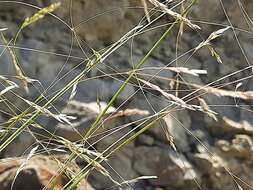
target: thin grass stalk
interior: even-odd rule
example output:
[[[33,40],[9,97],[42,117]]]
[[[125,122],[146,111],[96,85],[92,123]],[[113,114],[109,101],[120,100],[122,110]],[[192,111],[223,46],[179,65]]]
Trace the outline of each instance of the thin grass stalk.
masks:
[[[110,101],[107,106],[99,115],[87,133],[86,132],[85,138],[89,137],[95,127],[99,124],[106,112],[113,103],[117,98],[118,96],[124,89],[128,83],[135,74],[135,70],[140,68],[143,64],[144,65],[147,60],[154,51],[158,48],[161,43],[171,32],[174,27],[179,21],[179,19],[176,19],[176,21],[172,23],[172,24],[158,40],[152,47],[146,55],[141,60],[136,66],[134,70],[129,74],[129,76],[115,94]],[[115,151],[112,151],[112,153],[116,152],[118,150],[138,136],[144,132],[152,126],[162,118],[162,116],[160,116],[138,132],[127,140],[126,141],[123,145],[116,148],[115,147]],[[79,177],[77,176],[69,181],[63,188],[63,190],[70,190],[74,188],[85,176],[88,171]],[[185,10],[183,14],[184,14],[189,11],[189,10],[197,1],[198,0],[193,0],[190,4]],[[98,157],[93,160],[95,161],[100,157]],[[106,158],[112,154],[109,154],[109,155],[104,158]],[[88,164],[87,167],[88,167],[92,164]],[[74,179],[78,177],[77,181]]]
[[[108,105],[98,117],[90,129],[87,135],[85,136],[89,136],[90,132],[97,126],[108,109],[113,103],[121,92],[123,91],[125,87],[133,76],[134,76],[135,72],[136,71],[132,71],[127,79],[117,92],[110,101]],[[0,146],[0,151],[1,151],[12,142],[12,140],[16,138],[23,130],[27,126],[32,123],[35,118],[40,114],[40,111],[36,111],[34,115],[25,122],[22,126],[18,128],[18,130],[14,133],[1,145]],[[160,44],[170,32],[174,26],[178,23],[177,19],[171,26],[161,37],[155,44],[151,49],[136,66],[137,69],[141,67],[147,60],[150,56],[157,48]],[[72,81],[66,86],[58,93],[43,106],[44,107],[48,106],[49,104],[53,102],[66,92],[68,90],[77,82],[82,78],[85,73],[90,71],[93,68],[88,68],[86,71],[86,69],[82,72]],[[71,159],[75,157],[70,157],[69,161],[70,160],[73,160]],[[142,133],[138,133],[137,136]],[[149,123],[152,124],[153,122]],[[128,143],[129,141],[125,142]],[[132,140],[132,139],[133,138],[129,139]],[[135,135],[134,138],[136,137]]]
[[[96,162],[101,163],[106,159],[112,155],[114,153],[118,151],[133,140],[144,132],[150,128],[163,118],[167,113],[164,114],[160,115],[159,117],[149,123],[141,129],[136,133],[128,138],[128,139],[123,142],[118,146],[115,148],[107,155],[103,158],[101,160],[97,161],[99,157],[96,158],[84,168],[83,168],[75,178],[77,178],[77,180],[75,180],[71,179],[63,188],[62,190],[71,190],[77,186],[79,182],[81,182],[84,177],[91,171],[87,170],[85,173],[81,173],[83,172],[90,166],[91,166]],[[68,188],[67,186],[71,183],[71,184]],[[94,169],[94,167],[90,169],[90,170]]]
[[[106,54],[102,54],[101,57],[97,58],[95,54],[95,61],[91,64],[87,66],[86,67],[84,70],[62,89],[46,103],[41,107],[44,108],[50,105],[51,104],[69,90],[88,73],[93,69],[94,69],[97,64],[101,63],[101,59],[104,57],[109,56],[107,55],[113,53],[109,51],[106,51]],[[41,112],[37,110],[28,120],[24,123],[7,139],[0,145],[0,152],[2,152],[18,135],[22,133],[22,131],[36,119]],[[111,47],[108,49],[110,50],[113,48],[114,51],[116,47],[119,47],[127,41],[128,41],[130,33],[127,33],[127,35],[123,36],[120,42],[119,43],[117,42]],[[43,98],[42,94],[35,102],[37,103],[37,102]],[[29,107],[25,112],[21,114],[21,116],[29,110]]]
[[[84,137],[87,138],[92,132],[95,127],[99,124],[106,112],[113,103],[124,89],[128,83],[132,78],[135,74],[135,70],[138,69],[140,69],[141,66],[143,66],[153,52],[159,47],[161,43],[170,33],[174,27],[179,21],[181,19],[176,19],[172,24],[163,34],[147,53],[136,66],[133,71],[130,72],[129,76],[118,90],[112,98],[104,110],[99,114],[97,118],[88,131]],[[189,10],[197,1],[198,0],[192,0],[192,1],[188,7],[186,8],[182,14],[182,15],[186,14]]]
[[[159,47],[161,43],[170,33],[174,27],[178,22],[178,20],[172,23],[172,24],[166,31],[152,47],[149,51],[141,60],[136,66],[130,73],[128,77],[124,82],[122,85],[114,95],[111,99],[106,107],[98,116],[95,121],[90,128],[84,137],[87,138],[91,134],[94,129],[99,123],[100,122],[107,111],[112,105],[119,95],[124,89],[129,82],[133,77],[135,74],[135,70],[138,69],[145,64],[148,59],[153,52]]]
[[[89,130],[84,137],[86,137],[83,139],[87,139],[92,132],[93,130],[99,123],[102,119],[106,112],[113,103],[117,98],[118,96],[124,89],[128,83],[132,78],[135,74],[135,70],[140,68],[143,64],[144,65],[147,60],[154,51],[158,48],[161,43],[170,33],[178,21],[176,20],[166,31],[152,47],[149,51],[137,65],[135,69],[130,73],[128,77],[125,81],[112,98],[105,109],[100,113],[95,122],[94,122]],[[70,190],[74,188],[85,176],[88,171],[83,174],[80,171],[80,176],[81,177],[77,176],[69,181],[63,188],[63,190]],[[90,166],[93,163],[89,163],[85,168]],[[95,160],[94,158],[94,161],[95,163],[98,158],[98,156]],[[77,177],[79,178],[77,180],[73,180]],[[133,137],[136,138],[136,136]],[[129,142],[128,140],[127,143]],[[73,152],[71,155],[72,156]],[[70,185],[69,187],[67,186]]]
[[[136,66],[136,68],[130,73],[128,78],[126,80],[114,95],[106,107],[98,116],[95,121],[92,125],[88,131],[84,136],[84,139],[87,139],[92,132],[97,126],[99,124],[103,117],[106,113],[110,106],[112,106],[112,105],[117,98],[119,94],[123,91],[125,87],[135,74],[135,70],[140,68],[141,66],[145,64],[145,63],[153,52],[158,48],[161,43],[170,33],[174,27],[178,22],[178,20],[172,23],[172,24],[164,33],[152,47],[149,51],[141,60]],[[75,154],[73,151],[70,156],[71,158],[75,158]],[[72,180],[70,180],[65,186],[67,187],[71,182],[72,184]],[[71,186],[72,188],[72,185]]]

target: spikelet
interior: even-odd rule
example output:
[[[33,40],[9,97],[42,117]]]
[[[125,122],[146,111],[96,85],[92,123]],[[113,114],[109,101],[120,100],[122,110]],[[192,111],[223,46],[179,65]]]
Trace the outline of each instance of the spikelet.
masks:
[[[34,23],[43,18],[47,14],[49,14],[55,11],[61,4],[62,3],[58,2],[52,4],[47,7],[43,8],[32,16],[27,18],[26,18],[21,27],[21,29],[22,29],[28,26],[33,23]]]

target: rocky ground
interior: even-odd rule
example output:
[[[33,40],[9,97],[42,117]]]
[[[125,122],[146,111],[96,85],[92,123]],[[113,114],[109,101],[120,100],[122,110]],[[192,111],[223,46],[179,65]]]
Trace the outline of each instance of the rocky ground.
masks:
[[[229,2],[223,1],[226,15],[219,0],[204,0],[195,5],[188,16],[202,28],[197,31],[186,28],[179,42],[179,49],[176,48],[178,27],[148,60],[140,74],[143,79],[149,79],[151,75],[158,74],[151,81],[165,91],[171,93],[175,93],[175,85],[171,79],[177,79],[176,73],[167,69],[157,74],[158,69],[167,66],[179,66],[195,69],[207,70],[207,75],[193,76],[186,73],[180,74],[180,79],[187,83],[202,86],[212,82],[212,87],[221,88],[229,92],[213,92],[213,89],[198,92],[187,98],[193,104],[198,104],[197,95],[204,99],[211,110],[217,113],[216,120],[201,112],[184,109],[178,109],[171,111],[165,118],[129,144],[117,154],[113,155],[105,166],[116,181],[130,180],[140,176],[157,176],[157,179],[141,180],[135,183],[125,185],[124,189],[163,189],[167,190],[206,189],[214,190],[253,189],[253,132],[252,95],[249,91],[253,91],[252,70],[251,66],[253,46],[252,31],[253,5],[252,0],[246,0]],[[62,88],[85,67],[81,64],[77,67],[92,52],[87,45],[97,50],[109,45],[137,24],[144,14],[139,0],[104,1],[100,0],[74,0],[72,6],[71,19],[69,11],[69,1],[63,0],[60,8],[55,13],[65,22],[75,26],[79,41],[77,42],[68,27],[54,17],[48,16],[23,30],[18,38],[16,51],[19,61],[27,76],[40,81],[41,85],[37,83],[29,87],[29,94],[23,89],[19,89],[14,92],[23,97],[33,100],[56,79],[56,83],[46,94],[50,96],[55,91]],[[104,72],[108,74],[129,71],[136,62],[141,59],[167,27],[161,27],[136,37],[131,41],[122,46],[78,84],[77,93],[72,101],[74,106],[65,105],[69,96],[69,92],[56,102],[55,106],[67,114],[78,115],[75,128],[84,129],[96,115],[95,111],[84,112],[87,108],[85,103],[100,101],[108,102],[120,86],[126,75],[117,75],[113,78],[107,76],[103,77]],[[169,101],[156,91],[148,90],[141,92],[134,80],[119,96],[114,105],[115,109],[124,102],[122,110],[137,108],[141,111],[148,111],[151,115],[170,105]],[[30,3],[42,7],[49,5],[54,1],[37,1],[23,0],[19,3],[0,1],[0,26],[9,28],[4,32],[6,39],[11,39],[18,30],[24,19],[34,14],[37,9],[21,3]],[[231,23],[236,29],[231,29],[212,43],[224,63],[218,63],[207,48],[202,48],[189,58],[190,54],[186,54],[175,61],[176,54],[180,55],[195,47],[212,33],[213,32]],[[2,158],[20,156],[30,150],[35,142],[35,138],[28,133],[24,132],[1,153]],[[62,135],[69,140],[77,140],[75,134],[58,131],[64,127],[54,119],[42,117],[37,121],[48,130]],[[104,150],[122,136],[134,128],[136,124],[126,126],[113,135],[108,136],[95,144],[98,151]],[[4,51],[3,41],[1,41],[0,74],[10,76],[16,74],[8,51]],[[113,182],[95,171],[89,175],[88,180],[95,189],[104,189],[113,186]],[[20,160],[15,157],[15,163],[11,162],[8,166],[0,166],[0,183],[9,172],[7,182],[14,176],[13,172]],[[13,105],[0,101],[1,119],[2,124],[13,114]],[[116,119],[111,126],[117,126],[131,122],[141,118],[143,114],[138,114],[129,116],[125,115]],[[10,93],[7,99],[21,111],[28,106],[23,101]],[[185,96],[194,90],[196,86],[179,85],[179,97]],[[166,135],[166,129],[173,137],[177,151],[173,149]],[[156,25],[161,25],[172,20],[169,16],[161,19]],[[241,96],[231,97],[235,92],[249,92]],[[224,77],[236,71],[240,71],[228,77]],[[40,169],[32,169],[31,172],[39,172]],[[5,187],[0,185],[1,189],[11,186],[7,183]],[[68,76],[63,76],[72,69]],[[60,181],[58,190],[62,187]],[[82,167],[84,163],[77,163]],[[44,183],[36,185],[41,187]],[[22,174],[26,175],[26,169]]]

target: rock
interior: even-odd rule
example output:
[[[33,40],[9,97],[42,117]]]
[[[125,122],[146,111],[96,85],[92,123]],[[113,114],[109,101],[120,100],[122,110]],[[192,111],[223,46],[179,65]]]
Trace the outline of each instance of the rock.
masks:
[[[169,134],[170,136],[170,132],[168,126],[167,128],[167,124],[163,121],[165,120],[160,120],[162,121],[157,122],[155,125],[150,128],[149,127],[148,133],[149,131],[150,135],[154,137],[154,139],[164,143],[169,143],[168,136]],[[173,120],[172,118],[171,122]]]
[[[155,141],[153,137],[150,136],[145,134],[141,134],[138,138],[138,143],[142,145],[148,145],[149,146],[153,145]]]
[[[155,112],[165,108],[167,106],[169,106],[169,102],[167,102],[165,98],[162,97],[158,99],[154,98],[149,94],[146,94],[145,99],[141,93],[140,93],[136,95],[129,104],[128,106],[131,108],[136,107],[140,108],[144,110],[148,110],[150,114],[154,114]],[[161,120],[158,122],[147,131],[152,136],[157,140],[168,143],[168,140],[165,133],[164,129],[167,129],[167,127],[166,123],[162,120]],[[133,121],[136,121],[143,118],[137,115],[131,117]],[[173,119],[171,121],[174,125],[174,121]]]
[[[240,158],[246,158],[250,160],[253,158],[253,143],[252,138],[246,135],[236,135],[234,139],[233,138],[231,143],[227,141],[223,140],[218,140],[217,143],[217,147],[219,147],[227,157]]]
[[[189,145],[187,137],[187,129],[189,129],[190,123],[190,118],[186,115],[185,115],[184,111],[180,111],[178,112],[166,115],[161,121],[157,122],[154,126],[150,128],[148,132],[152,135],[153,135],[155,139],[167,144],[171,143],[170,142],[170,136],[173,137],[174,143],[177,148],[181,151],[185,151],[185,152],[189,150]]]
[[[246,55],[248,59],[251,60],[253,59],[253,57],[251,53],[249,53],[253,51],[253,47],[251,43],[246,42],[245,41],[242,45],[245,52],[245,57]]]
[[[69,122],[65,123],[58,123],[55,128],[48,129],[56,134],[67,139],[71,141],[76,141],[82,139],[83,137],[88,131],[99,115],[108,105],[104,102],[99,102],[99,104],[96,102],[85,103],[74,100],[68,102],[66,107],[62,110],[62,114],[64,114],[69,117],[71,117]],[[89,139],[92,139],[93,142],[95,142],[101,138],[107,133],[113,132],[113,127],[118,126],[116,125],[123,126],[123,117],[128,117],[134,115],[140,115],[144,116],[150,114],[146,110],[132,109],[121,110],[117,110],[114,107],[110,106],[99,124],[95,130],[94,128],[92,134],[90,134]],[[120,120],[116,118],[122,118]]]
[[[252,108],[253,110],[252,106],[247,105],[243,104],[245,103],[239,102],[240,103],[240,107],[244,108],[242,110],[241,108],[240,115],[240,121],[245,123],[248,122],[252,127],[253,125],[253,123],[252,110],[253,112]]]
[[[26,161],[26,158],[17,158],[7,159],[1,160],[0,169],[1,173],[0,174],[0,186],[1,190],[7,190],[11,189],[12,184],[13,186],[12,190],[41,190],[45,188],[48,189],[53,189],[47,186],[54,176],[58,176],[55,182],[54,190],[59,190],[69,181],[69,177],[68,177],[70,171],[74,172],[76,173],[80,171],[77,165],[73,163],[68,166],[69,171],[64,171],[68,174],[63,173],[62,175],[59,175],[59,171],[62,167],[64,161],[64,157],[59,157],[55,156],[49,157],[47,156],[37,155]],[[91,186],[86,180],[82,180],[76,189],[77,190],[95,190]],[[20,166],[22,168],[19,172]],[[66,156],[65,160],[68,158]]]
[[[156,77],[171,78],[173,75],[172,71],[166,70],[166,64],[165,64],[158,59],[151,58],[146,61],[147,62],[143,65],[142,69],[142,73],[148,74],[147,79],[150,79],[151,76],[154,76],[154,80]],[[139,60],[141,59],[140,56],[135,58],[137,59],[135,60]]]
[[[234,3],[230,4],[230,7],[228,11],[228,15],[231,20],[233,25],[240,28],[244,29],[248,29],[249,27],[247,21],[244,16],[246,16],[243,14],[245,13],[247,13],[247,17],[250,18],[252,18],[253,14],[253,6],[252,1],[248,0],[243,0],[239,3]],[[243,13],[241,9],[242,6],[244,10],[244,13]]]
[[[75,141],[79,140],[83,138],[82,135],[84,135],[95,121],[98,115],[107,105],[105,102],[100,102],[100,108],[99,105],[95,102],[87,103],[76,101],[72,100],[74,101],[70,101],[62,112],[62,114],[66,114],[68,116],[74,117],[71,121],[70,119],[71,125],[67,123],[59,123],[55,128],[55,134],[56,134],[67,139],[71,141]],[[116,110],[114,107],[110,107],[107,112],[106,116],[108,116]],[[113,123],[112,118],[110,121],[110,119],[105,123],[102,124],[108,126]],[[104,126],[99,126],[100,130],[96,132],[97,133],[101,132],[101,130],[104,130]]]
[[[104,166],[110,174],[111,178],[115,180],[119,183],[136,178],[139,175],[133,169],[132,167],[133,163],[133,158],[135,147],[133,142],[130,142],[121,149],[113,154],[113,156],[109,157],[108,161],[104,162],[103,164]],[[118,130],[111,131],[110,129],[107,133],[104,133],[102,138],[98,139],[97,143],[95,144],[96,148],[99,152],[103,152],[107,149],[106,154],[112,152],[110,151],[114,151],[117,146],[124,141],[120,141],[118,140],[123,138],[125,141],[126,139],[125,135],[129,133],[132,135],[130,127],[125,127]],[[91,174],[92,181],[94,181],[95,188],[102,189],[111,187],[115,184],[107,177],[100,174],[102,173],[95,172]],[[123,185],[124,189],[130,187],[128,186],[130,185],[127,184]]]
[[[0,47],[0,52],[3,52],[2,56],[0,58],[1,63],[0,66],[0,75],[3,75],[7,73],[11,74],[15,74],[14,65],[13,67],[12,60],[8,51],[4,51],[4,48],[2,47]]]
[[[22,100],[15,95],[18,95],[23,96],[25,93],[23,88],[15,88],[10,91],[4,94],[4,96],[0,95],[5,98],[1,98],[0,105],[0,109],[5,115],[7,117],[14,112],[12,111],[17,109],[15,106],[19,107],[20,103],[21,105]],[[10,55],[9,51],[0,46],[0,51],[2,54],[2,56],[0,56],[0,63],[1,61],[0,68],[0,76],[5,76],[7,80],[15,83],[16,84],[21,86],[21,82],[17,80],[13,79],[14,78],[10,76],[15,76],[16,74],[12,59]],[[1,84],[0,87],[0,91],[4,90],[7,86],[10,86],[10,83],[7,83],[5,80],[1,79],[0,80]],[[8,103],[11,102],[12,104]]]
[[[178,150],[186,152],[189,151],[189,142],[187,138],[187,130],[189,130],[191,123],[191,121],[188,115],[183,111],[178,111],[178,112],[168,115],[163,118],[167,126],[168,131],[170,135],[172,135],[175,145],[178,149]]]
[[[226,117],[222,117],[219,122],[215,125],[213,126],[217,129],[218,127],[220,130],[220,132],[232,134],[238,133],[241,134],[245,134],[252,135],[253,133],[253,129],[252,125],[248,122],[244,120],[245,121],[237,122],[232,120]]]
[[[211,145],[210,144],[212,140],[210,137],[209,133],[206,131],[204,131],[200,129],[194,129],[196,130],[191,130],[191,134],[193,135],[190,135],[189,140],[190,140],[189,143],[192,149],[193,146],[196,147],[196,151],[199,152],[206,152],[206,151],[211,149]]]
[[[167,79],[169,79],[173,77],[174,75],[174,73],[166,69],[166,64],[162,63],[160,60],[151,58],[147,60],[140,71],[142,78],[152,83],[157,84],[157,82],[162,89],[167,89],[169,85],[168,86],[169,82]],[[134,63],[139,63],[137,62],[141,60],[141,58],[142,57],[138,56],[134,58]]]
[[[138,175],[132,168],[132,157],[129,157],[126,153],[122,152],[118,152],[118,153],[107,161],[106,160],[106,164],[102,164],[110,174],[110,177],[102,175],[102,174],[96,171],[91,173],[89,177],[91,178],[89,179],[93,182],[93,186],[97,189],[100,189],[109,188],[115,185],[117,185],[110,179],[112,179],[118,182],[118,183],[122,183],[129,180],[136,178]],[[129,187],[129,184],[122,184],[122,188],[126,189],[125,188]],[[127,150],[129,151],[128,147]]]
[[[134,96],[135,92],[134,86],[131,84],[127,84],[123,91],[120,93],[116,101],[116,103],[120,105],[123,102],[133,96]],[[123,81],[114,80],[111,84],[110,97],[114,97],[113,96],[118,90],[122,85],[125,82]]]
[[[200,170],[203,174],[204,177],[206,175],[208,182],[205,183],[206,188],[211,189],[220,189],[223,187],[227,187],[230,189],[237,189],[233,184],[231,176],[229,176],[228,172],[227,174],[224,168],[225,164],[223,159],[216,155],[211,156],[206,153],[201,153],[203,154],[195,154],[195,159],[196,163],[200,168]]]
[[[77,87],[77,92],[78,92],[75,97],[76,100],[84,102],[92,101],[96,101],[97,97],[100,101],[108,101],[109,99],[113,94],[113,90],[111,84],[108,82],[103,80],[93,79],[95,80],[90,80],[81,82]]]
[[[15,139],[5,148],[3,152],[5,158],[6,157],[15,157],[25,155],[28,153],[31,148],[31,144],[32,146],[36,141],[36,140],[31,134],[31,133],[24,131],[26,132],[21,133],[19,137]]]
[[[194,18],[203,20],[206,22],[214,22],[223,21],[224,19],[224,14],[219,0],[207,0],[204,2],[199,2],[197,6],[194,7],[193,11],[193,16]],[[202,26],[202,30],[204,30],[206,35],[207,35],[212,31],[214,27],[211,25],[206,25],[206,24]],[[207,11],[206,12],[206,8],[208,5],[209,10]]]
[[[211,109],[213,111],[217,113],[219,115],[217,116],[225,117],[231,119],[237,120],[238,122],[239,118],[238,115],[240,114],[240,110],[235,107],[223,106],[212,106]],[[234,98],[227,97],[223,96],[219,97],[211,94],[206,94],[208,95],[204,95],[205,100],[208,105],[233,105],[235,104]]]
[[[252,140],[247,136],[243,135],[239,135],[234,139],[233,138],[232,143],[224,140],[221,140],[216,143],[216,147],[208,150],[212,152],[212,155],[207,152],[198,153],[194,155],[194,159],[197,166],[198,166],[202,176],[201,179],[204,188],[210,189],[219,190],[225,187],[229,189],[234,190],[238,189],[237,183],[243,189],[251,189],[253,176],[250,171],[253,169],[252,164]],[[236,175],[236,178],[232,177]]]
[[[136,16],[127,8],[130,4],[129,0],[113,1],[103,2],[99,0],[89,1],[82,0],[78,0],[73,3],[72,7],[73,17],[74,25],[78,35],[85,38],[89,42],[103,41],[107,43],[113,42],[119,39],[122,35],[136,24],[137,24]],[[69,17],[68,7],[70,2],[64,0],[62,6],[63,8],[59,10],[59,14],[64,17]],[[117,27],[113,24],[117,23]],[[138,18],[142,17],[137,17]]]
[[[192,169],[192,167],[181,154],[179,159],[170,149],[162,148],[156,146],[150,147],[140,146],[135,149],[134,160],[134,164],[133,166],[136,171],[142,175],[147,176],[157,176],[157,179],[150,179],[149,182],[154,185],[161,186],[165,186],[177,188],[182,187],[184,183],[184,180],[192,180],[196,178],[196,175]]]

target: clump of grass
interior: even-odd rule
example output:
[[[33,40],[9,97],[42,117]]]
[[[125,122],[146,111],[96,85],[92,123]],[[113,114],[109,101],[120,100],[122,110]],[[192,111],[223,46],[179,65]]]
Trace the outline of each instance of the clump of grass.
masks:
[[[182,98],[166,91],[157,85],[152,83],[151,80],[157,77],[160,71],[167,69],[180,75],[180,73],[184,73],[196,76],[200,74],[206,74],[206,70],[189,69],[185,67],[166,67],[162,68],[155,74],[150,76],[149,80],[143,80],[141,71],[148,60],[166,39],[170,37],[171,33],[178,29],[182,37],[184,28],[187,27],[194,31],[200,30],[200,27],[190,20],[187,16],[192,7],[197,4],[197,0],[189,1],[188,7],[183,1],[178,4],[183,6],[180,13],[169,8],[163,3],[156,0],[142,0],[144,7],[144,11],[148,22],[134,27],[117,41],[102,51],[97,51],[92,49],[93,54],[87,58],[82,58],[81,64],[85,65],[79,74],[61,89],[56,92],[49,98],[45,97],[45,91],[34,101],[19,97],[28,107],[19,114],[13,116],[6,122],[7,126],[1,138],[0,152],[4,151],[22,132],[28,131],[34,136],[29,127],[31,126],[45,130],[44,126],[39,125],[35,120],[41,115],[54,118],[60,122],[65,123],[71,126],[71,116],[61,114],[57,109],[57,114],[50,110],[56,101],[60,99],[64,94],[70,91],[69,101],[78,93],[77,86],[90,72],[96,69],[113,53],[126,43],[135,37],[142,34],[157,21],[156,19],[165,15],[169,15],[173,20],[165,31],[150,48],[148,52],[143,57],[129,72],[124,73],[126,77],[121,87],[117,90],[104,109],[98,115],[94,122],[85,134],[79,134],[83,138],[78,142],[71,142],[64,138],[51,133],[47,131],[50,136],[49,141],[53,140],[62,146],[58,150],[69,152],[69,158],[63,164],[62,171],[59,171],[59,175],[64,172],[70,162],[78,158],[83,160],[88,164],[78,173],[72,175],[70,181],[62,188],[65,190],[71,190],[76,188],[79,182],[86,178],[93,170],[97,170],[102,174],[107,177],[118,187],[145,179],[155,178],[155,176],[144,176],[121,182],[116,181],[109,172],[103,165],[110,157],[157,123],[167,115],[179,109],[188,109],[194,111],[200,111],[217,121],[216,112],[212,111],[201,95],[208,93],[220,96],[226,96],[248,100],[252,100],[253,92],[231,91],[210,87],[212,83],[202,86],[194,84],[190,84],[184,81],[175,81],[179,84],[183,84],[196,89]],[[103,121],[114,115],[105,116],[108,110],[115,102],[127,85],[131,84],[132,81],[137,81],[139,90],[148,89],[156,91],[170,103],[168,107],[144,118],[130,132],[126,134],[113,143],[102,152],[91,151],[89,148],[95,147],[87,142],[96,132],[103,125]],[[44,8],[34,7],[39,9],[37,13],[25,19],[13,40],[7,41],[2,33],[9,29],[5,28],[0,29],[3,41],[11,56],[16,73],[15,77],[21,80],[23,85],[27,92],[29,88],[28,83],[35,81],[27,76],[22,69],[14,50],[10,45],[12,41],[15,48],[19,36],[24,29],[42,19],[49,14],[57,18],[53,13],[56,9],[60,8],[60,3],[56,3]],[[214,56],[218,63],[222,63],[221,57],[215,50],[211,42],[215,39],[222,36],[232,26],[226,26],[210,34],[208,38],[200,43],[190,51],[193,55],[202,48],[207,47],[213,57]],[[0,80],[2,80],[8,84],[0,93],[1,98],[5,99],[4,95],[15,88],[19,86],[5,76],[0,76]],[[173,136],[167,130],[168,143],[177,151],[176,144],[174,144]],[[49,154],[51,154],[49,148],[43,144],[40,140],[35,137],[38,144]],[[157,18],[152,18],[152,14],[149,10],[147,2],[151,4],[154,11],[158,14]],[[193,95],[198,101],[200,105],[195,105],[188,103],[193,99],[186,99]],[[69,28],[75,38],[78,36],[74,27],[63,22]],[[57,175],[49,181],[48,187],[53,188]],[[36,154],[37,147],[28,154],[26,162],[32,156]],[[243,70],[239,70],[218,80],[222,80]],[[233,177],[228,167],[224,166],[227,172]],[[244,69],[252,69],[252,65]],[[88,147],[84,148],[83,144],[88,144]],[[41,105],[44,100],[47,101]],[[81,45],[79,44],[80,49],[82,49]]]

